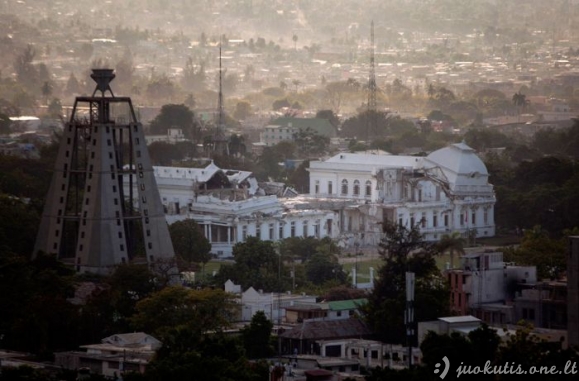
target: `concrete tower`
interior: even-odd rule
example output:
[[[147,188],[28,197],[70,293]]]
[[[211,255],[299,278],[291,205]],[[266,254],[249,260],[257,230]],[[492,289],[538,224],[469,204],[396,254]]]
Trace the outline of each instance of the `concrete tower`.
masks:
[[[116,77],[112,69],[93,69],[92,77],[97,85],[91,97],[76,97],[70,120],[65,126],[35,246],[34,256],[39,251],[56,254],[58,258],[74,265],[77,271],[105,274],[111,273],[116,265],[126,263],[173,263],[174,252],[147,148],[142,125],[138,122],[130,97],[115,97],[109,83]],[[130,184],[126,195],[123,186],[124,180]]]

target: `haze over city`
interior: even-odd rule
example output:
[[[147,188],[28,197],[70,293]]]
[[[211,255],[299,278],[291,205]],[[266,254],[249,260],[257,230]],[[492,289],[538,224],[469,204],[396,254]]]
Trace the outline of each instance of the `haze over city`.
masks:
[[[366,380],[513,379],[539,373],[544,380],[576,379],[579,360],[579,0],[337,0],[19,1],[0,0],[0,219],[0,380]]]

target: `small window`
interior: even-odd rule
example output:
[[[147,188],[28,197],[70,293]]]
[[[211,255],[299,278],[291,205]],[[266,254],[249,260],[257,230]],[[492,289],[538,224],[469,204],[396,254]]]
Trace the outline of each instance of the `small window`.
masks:
[[[151,249],[152,249],[152,244],[150,241],[148,244],[148,248]]]
[[[136,152],[136,157],[139,158],[141,157],[141,152],[142,151],[138,150]]]
[[[353,193],[355,196],[359,196],[360,194],[360,182],[357,180],[354,181],[353,189]]]
[[[120,247],[120,251],[124,251],[124,245],[121,244]]]
[[[107,139],[107,145],[110,146],[112,145],[112,141],[109,139]]]
[[[91,153],[91,159],[94,159],[95,157],[95,153],[93,150]]]

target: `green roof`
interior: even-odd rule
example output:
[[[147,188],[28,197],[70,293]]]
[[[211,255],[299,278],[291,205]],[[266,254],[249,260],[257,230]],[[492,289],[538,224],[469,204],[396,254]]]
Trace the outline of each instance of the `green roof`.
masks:
[[[287,127],[291,124],[292,127],[296,127],[301,130],[305,130],[309,127],[318,134],[322,136],[330,137],[337,137],[337,132],[335,127],[330,123],[328,119],[320,118],[302,118],[286,117],[282,117],[274,120],[269,125],[275,125],[280,126]]]
[[[344,300],[340,301],[332,301],[328,302],[329,308],[331,310],[335,311],[352,310],[356,309],[360,306],[366,304],[368,300],[365,298],[361,298],[363,299]]]

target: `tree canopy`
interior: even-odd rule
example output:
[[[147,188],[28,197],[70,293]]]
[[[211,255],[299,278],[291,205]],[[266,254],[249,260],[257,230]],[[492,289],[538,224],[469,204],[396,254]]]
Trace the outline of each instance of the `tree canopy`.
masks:
[[[377,279],[373,290],[369,296],[369,302],[364,308],[366,319],[378,337],[382,340],[389,343],[403,343],[405,339],[404,312],[406,304],[405,283],[405,272],[415,272],[415,321],[429,321],[448,314],[448,290],[445,280],[436,265],[434,257],[437,253],[433,243],[425,242],[417,226],[410,228],[393,224],[384,224],[384,230],[385,236],[380,243],[379,253],[384,262],[378,271]]]
[[[169,230],[175,253],[186,267],[193,269],[193,264],[206,264],[211,258],[211,244],[204,235],[198,224],[192,219],[187,219],[175,222],[169,226]]]

